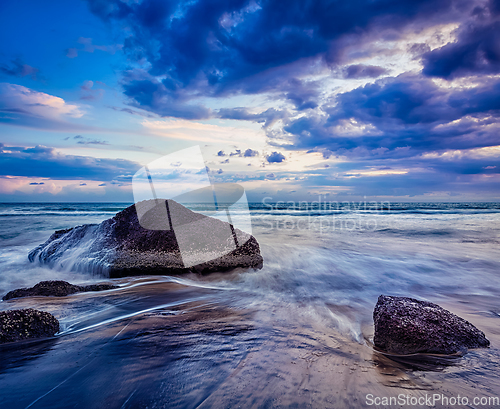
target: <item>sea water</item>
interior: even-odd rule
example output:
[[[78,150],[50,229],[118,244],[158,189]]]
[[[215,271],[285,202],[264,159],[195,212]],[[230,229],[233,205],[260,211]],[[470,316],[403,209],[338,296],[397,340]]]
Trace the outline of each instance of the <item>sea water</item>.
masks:
[[[409,296],[430,300],[475,295],[500,296],[500,203],[443,203],[311,202],[277,202],[250,203],[252,232],[259,242],[265,265],[261,270],[243,271],[214,278],[178,278],[184,284],[242,291],[247,295],[242,302],[248,304],[263,303],[314,312],[318,319],[332,319],[340,329],[358,340],[361,336],[361,324],[370,318],[370,312],[379,294]],[[84,224],[101,222],[127,207],[129,203],[17,203],[0,205],[0,294],[16,288],[31,286],[42,280],[61,279],[75,283],[102,281],[103,277],[92,272],[73,269],[71,262],[58,270],[27,261],[29,251],[46,240],[54,231]],[[232,214],[235,224],[243,212]],[[191,210],[200,210],[201,206],[193,204]]]

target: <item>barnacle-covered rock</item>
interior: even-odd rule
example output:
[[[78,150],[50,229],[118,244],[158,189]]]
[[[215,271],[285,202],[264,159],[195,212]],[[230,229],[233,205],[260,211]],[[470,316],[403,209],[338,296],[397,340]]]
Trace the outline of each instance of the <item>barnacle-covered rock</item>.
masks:
[[[55,335],[59,330],[59,322],[54,316],[49,313],[33,309],[20,309],[0,312],[0,344],[5,343],[31,339],[51,337]]]

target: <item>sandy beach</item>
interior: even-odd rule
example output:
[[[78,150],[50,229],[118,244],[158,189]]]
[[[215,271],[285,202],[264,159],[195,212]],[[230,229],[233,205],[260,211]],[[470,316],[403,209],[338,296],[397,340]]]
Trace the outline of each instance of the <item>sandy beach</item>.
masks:
[[[493,311],[479,311],[473,297],[445,306],[483,329],[493,346],[489,349],[471,351],[448,366],[426,363],[423,371],[410,363],[398,363],[371,347],[372,326],[363,327],[363,342],[357,342],[327,325],[322,325],[298,310],[274,308],[264,305],[243,309],[240,302],[230,302],[240,295],[207,288],[195,288],[151,278],[104,293],[79,294],[61,299],[40,297],[2,302],[4,308],[37,308],[50,312],[63,321],[70,317],[60,335],[52,339],[3,346],[0,363],[0,403],[3,407],[92,408],[222,408],[245,407],[358,408],[367,406],[367,396],[416,398],[434,395],[475,397],[496,396],[500,388],[497,371],[500,360],[498,318]],[[90,308],[96,312],[90,316],[84,312]],[[332,312],[336,313],[335,305],[330,305]],[[438,402],[437,407],[449,407]],[[497,304],[490,300],[492,309]]]

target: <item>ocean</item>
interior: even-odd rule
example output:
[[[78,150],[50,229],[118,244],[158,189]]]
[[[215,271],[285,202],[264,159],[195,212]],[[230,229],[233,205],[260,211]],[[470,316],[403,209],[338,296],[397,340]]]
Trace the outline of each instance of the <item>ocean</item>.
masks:
[[[197,346],[198,356],[183,355],[183,379],[196,379],[187,392],[185,384],[167,387],[165,382],[139,390],[131,382],[138,374],[129,375],[111,407],[121,407],[127,398],[132,407],[196,407],[195,403],[216,407],[248,404],[254,400],[269,408],[293,405],[312,407],[362,407],[364,396],[371,390],[392,395],[399,391],[447,391],[477,394],[472,385],[482,378],[485,394],[500,396],[498,381],[493,379],[499,355],[494,342],[489,350],[469,353],[460,365],[424,377],[413,371],[408,382],[408,369],[373,358],[371,339],[373,335],[372,310],[380,294],[407,296],[437,303],[472,321],[490,337],[499,337],[500,296],[500,203],[280,202],[250,203],[252,233],[260,244],[265,266],[259,270],[239,270],[223,274],[171,277],[164,276],[115,279],[120,289],[93,296],[89,294],[66,297],[63,310],[56,300],[27,299],[0,303],[0,310],[32,306],[54,313],[61,322],[61,333],[75,339],[96,330],[100,335],[91,342],[109,343],[112,337],[103,333],[134,317],[163,311],[163,316],[175,316],[199,305],[223,307],[238,313],[238,325],[252,327],[234,335],[231,342],[215,342],[206,357]],[[99,223],[127,207],[128,203],[0,203],[0,294],[44,280],[62,279],[75,284],[106,281],[106,277],[87,271],[76,271],[70,263],[55,269],[28,262],[27,256],[30,250],[46,240],[54,231],[89,223]],[[0,381],[10,379],[9,387],[26,394],[25,390],[14,382],[32,375],[43,376],[33,368],[8,363],[0,373]],[[342,379],[359,379],[341,387],[329,385],[318,373],[338,366],[342,360],[349,370]],[[24,407],[64,379],[56,375],[52,383],[46,380],[18,406]],[[52,407],[63,395],[63,387],[38,401],[32,407]],[[272,371],[271,384],[254,391],[248,382],[255,376],[269,376]],[[304,358],[310,375],[306,382],[289,364]],[[235,362],[246,362],[254,353],[253,372],[246,373]],[[207,371],[207,364],[217,385],[199,379],[199,372]],[[221,387],[219,376],[226,382],[239,380],[245,393],[237,392],[237,383]],[[295,389],[288,401],[287,394],[276,382],[283,382]],[[181,287],[184,296],[164,297],[162,289],[179,293]],[[114,350],[106,356],[122,362],[129,362]],[[0,402],[15,404],[2,390],[0,386]],[[99,407],[97,399],[84,399],[86,407]],[[394,377],[389,379],[379,367],[390,367]],[[166,377],[168,371],[155,369],[154,376]],[[62,365],[69,376],[78,369]],[[440,386],[427,382],[434,376]],[[233,214],[234,221],[245,215]],[[193,339],[194,330],[184,337]],[[104,382],[106,377],[102,372],[98,378]],[[351,374],[359,370],[363,378]],[[218,364],[209,360],[213,353]],[[200,205],[192,204],[191,208],[196,211]],[[76,346],[67,347],[76,354]]]

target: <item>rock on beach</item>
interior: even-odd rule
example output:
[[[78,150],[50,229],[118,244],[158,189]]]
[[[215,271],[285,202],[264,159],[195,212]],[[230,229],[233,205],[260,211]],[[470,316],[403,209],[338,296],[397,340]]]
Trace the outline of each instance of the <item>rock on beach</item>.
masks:
[[[253,236],[238,229],[228,223],[190,210],[175,201],[158,199],[140,202],[125,209],[113,217],[98,224],[89,224],[63,230],[56,231],[48,240],[31,251],[28,257],[30,261],[62,269],[69,267],[74,270],[98,273],[112,278],[128,276],[156,274],[163,275],[181,274],[190,272],[205,273],[230,270],[239,267],[262,268],[263,262],[258,242]]]
[[[0,344],[30,339],[50,337],[54,336],[59,330],[59,322],[54,316],[49,313],[32,309],[20,309],[0,312]]]
[[[375,327],[374,342],[376,347],[388,352],[398,354],[430,353],[439,354],[452,354],[472,348],[487,347],[490,343],[485,334],[469,322],[448,311],[436,304],[430,302],[417,300],[412,298],[380,295],[373,313],[373,318]]]
[[[13,290],[7,293],[2,299],[5,300],[16,298],[32,296],[49,296],[62,297],[80,292],[97,291],[109,290],[119,287],[114,285],[104,283],[81,286],[71,284],[65,281],[43,281],[30,288],[24,288]]]

